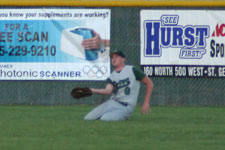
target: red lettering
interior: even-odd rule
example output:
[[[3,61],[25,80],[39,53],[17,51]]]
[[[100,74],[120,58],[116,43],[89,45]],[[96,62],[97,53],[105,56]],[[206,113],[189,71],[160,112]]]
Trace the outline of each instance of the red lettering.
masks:
[[[213,32],[212,37],[216,37],[214,36],[218,37],[220,36],[224,37],[225,36],[224,27],[225,29],[225,24],[220,24],[222,25],[217,24],[216,27],[215,31]]]
[[[222,24],[220,27],[220,35],[225,36],[225,32],[224,34],[223,30],[225,26],[225,24]]]

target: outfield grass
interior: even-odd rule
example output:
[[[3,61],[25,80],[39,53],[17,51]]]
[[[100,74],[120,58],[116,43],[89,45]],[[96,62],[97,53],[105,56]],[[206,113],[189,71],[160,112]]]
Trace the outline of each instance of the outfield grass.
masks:
[[[152,115],[144,116],[140,114],[140,107],[137,108],[129,120],[117,122],[87,121],[83,121],[82,119],[85,114],[95,106],[0,106],[0,150],[83,150],[106,150],[110,149],[115,150],[185,150],[224,150],[225,146],[225,107],[152,107]]]

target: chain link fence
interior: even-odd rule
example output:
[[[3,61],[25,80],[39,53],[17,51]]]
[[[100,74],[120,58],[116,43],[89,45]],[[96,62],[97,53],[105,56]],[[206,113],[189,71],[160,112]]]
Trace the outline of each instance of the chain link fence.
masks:
[[[102,88],[106,85],[104,81],[0,81],[1,94],[0,95],[0,104],[13,105],[17,104],[38,105],[61,105],[84,104],[98,104],[106,100],[109,96],[94,95],[91,97],[78,100],[71,99],[70,92],[74,87],[89,87]],[[155,106],[168,105],[198,105],[205,106],[209,105],[218,106],[225,105],[224,95],[225,84],[224,79],[220,78],[208,79],[210,78],[195,78],[155,77],[151,78],[154,84],[154,88],[150,103]],[[138,66],[140,65],[140,12],[141,8],[131,7],[127,8],[123,7],[112,7],[111,10],[111,51],[116,49],[124,51],[126,53],[127,63]],[[142,104],[145,94],[145,88],[142,84],[140,91],[138,103]]]

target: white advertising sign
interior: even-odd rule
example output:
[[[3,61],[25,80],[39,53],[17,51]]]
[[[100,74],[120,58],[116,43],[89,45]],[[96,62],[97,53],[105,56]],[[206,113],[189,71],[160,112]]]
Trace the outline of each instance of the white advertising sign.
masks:
[[[141,36],[141,47],[140,51],[141,57],[141,64],[144,71],[148,76],[156,76],[195,77],[225,77],[225,55],[224,51],[225,35],[225,11],[221,10],[141,10],[141,20],[140,24]]]
[[[0,80],[105,80],[110,74],[110,60],[109,56],[110,30],[110,23],[111,11],[108,9],[85,9],[59,8],[55,9],[45,8],[34,8],[18,9],[20,8],[6,9],[1,8],[0,11]]]

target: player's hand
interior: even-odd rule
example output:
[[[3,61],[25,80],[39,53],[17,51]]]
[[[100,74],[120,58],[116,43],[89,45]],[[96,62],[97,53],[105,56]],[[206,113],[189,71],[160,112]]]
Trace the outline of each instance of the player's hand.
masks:
[[[144,103],[142,107],[142,113],[143,115],[147,115],[147,114],[151,113],[151,109],[150,108],[149,103]]]
[[[82,45],[84,48],[89,50],[90,49],[99,49],[101,45],[101,39],[99,34],[93,30],[92,30],[94,34],[94,37],[93,38],[85,39],[82,41]]]

